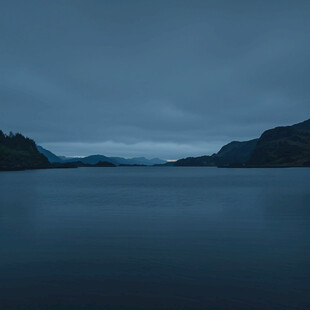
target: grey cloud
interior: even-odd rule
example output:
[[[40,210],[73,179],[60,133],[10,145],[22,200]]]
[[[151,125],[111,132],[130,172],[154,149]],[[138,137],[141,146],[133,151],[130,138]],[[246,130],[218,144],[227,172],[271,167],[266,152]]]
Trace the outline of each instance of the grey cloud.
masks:
[[[289,124],[309,118],[310,112],[310,60],[310,1],[302,1],[157,1],[0,1],[0,68],[0,129],[18,131],[30,136],[53,151],[81,155],[103,152],[108,155],[150,155],[168,158],[212,153],[223,143],[238,139],[248,139],[258,136],[263,130],[273,126]]]

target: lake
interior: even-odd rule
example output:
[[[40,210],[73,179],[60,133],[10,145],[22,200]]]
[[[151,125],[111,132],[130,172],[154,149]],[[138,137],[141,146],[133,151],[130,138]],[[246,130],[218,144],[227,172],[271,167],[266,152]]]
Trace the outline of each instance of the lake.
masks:
[[[144,309],[310,309],[310,169],[303,168],[289,169],[234,169],[171,167],[121,167],[117,168],[89,168],[42,170],[0,173],[0,310],[35,310],[104,309]]]

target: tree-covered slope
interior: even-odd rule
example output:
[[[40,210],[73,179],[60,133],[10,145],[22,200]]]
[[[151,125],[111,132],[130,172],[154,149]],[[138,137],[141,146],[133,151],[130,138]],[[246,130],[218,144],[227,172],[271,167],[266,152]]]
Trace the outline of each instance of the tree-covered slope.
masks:
[[[25,137],[19,133],[6,135],[0,129],[0,170],[17,170],[32,169],[49,168],[50,164],[47,158],[38,151],[36,145],[34,141],[30,139]]]

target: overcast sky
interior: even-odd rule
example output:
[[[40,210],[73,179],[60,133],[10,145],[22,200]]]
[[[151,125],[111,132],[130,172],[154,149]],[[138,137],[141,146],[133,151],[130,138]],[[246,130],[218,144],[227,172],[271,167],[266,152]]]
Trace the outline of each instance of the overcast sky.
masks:
[[[76,0],[0,1],[0,129],[6,131],[21,132],[58,155],[80,155],[99,154],[128,157],[135,156],[157,157],[172,159],[188,156],[210,154],[217,151],[221,145],[232,140],[245,140],[259,136],[263,130],[276,126],[291,124],[310,118],[310,1],[219,0],[209,1],[156,0],[126,1],[114,0],[82,1]]]

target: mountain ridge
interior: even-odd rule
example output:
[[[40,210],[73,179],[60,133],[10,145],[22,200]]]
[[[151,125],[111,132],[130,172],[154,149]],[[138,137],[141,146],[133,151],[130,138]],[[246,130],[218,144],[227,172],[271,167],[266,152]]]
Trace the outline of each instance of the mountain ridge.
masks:
[[[222,147],[219,152],[209,156],[191,157],[181,159],[175,162],[173,166],[206,166],[229,167],[291,167],[301,167],[310,166],[310,119],[290,126],[280,126],[264,131],[259,138],[246,141],[234,141],[227,144]]]
[[[33,169],[56,168],[69,168],[97,166],[97,167],[130,166],[202,166],[260,168],[268,167],[272,168],[279,167],[310,167],[310,119],[290,126],[280,126],[264,131],[259,138],[246,141],[233,141],[225,145],[216,153],[212,155],[205,155],[197,157],[189,157],[180,159],[173,163],[168,163],[158,158],[148,159],[141,157],[137,157],[129,159],[120,157],[109,157],[102,155],[92,155],[81,158],[71,158],[58,156],[38,145],[31,139],[24,137],[21,133],[5,135],[0,129],[0,170],[16,170]]]
[[[124,165],[140,165],[151,166],[157,164],[164,164],[167,162],[163,160],[158,158],[148,159],[144,157],[125,158],[121,157],[109,157],[104,155],[98,154],[91,155],[83,157],[70,157],[58,156],[46,149],[39,145],[38,144],[37,148],[39,152],[46,156],[51,163],[62,163],[77,162],[81,162],[85,164],[95,165],[99,162],[109,162],[117,166]]]

